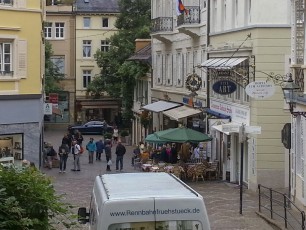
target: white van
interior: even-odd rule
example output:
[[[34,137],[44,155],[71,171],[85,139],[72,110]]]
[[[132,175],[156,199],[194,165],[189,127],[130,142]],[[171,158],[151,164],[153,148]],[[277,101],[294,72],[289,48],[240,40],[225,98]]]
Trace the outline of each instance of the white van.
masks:
[[[95,182],[91,199],[90,209],[87,214],[86,208],[79,208],[79,222],[84,224],[89,221],[89,229],[96,230],[165,230],[210,230],[210,226],[206,209],[204,202],[203,197],[176,177],[171,174],[163,173],[122,173],[120,174],[108,174],[97,176]]]

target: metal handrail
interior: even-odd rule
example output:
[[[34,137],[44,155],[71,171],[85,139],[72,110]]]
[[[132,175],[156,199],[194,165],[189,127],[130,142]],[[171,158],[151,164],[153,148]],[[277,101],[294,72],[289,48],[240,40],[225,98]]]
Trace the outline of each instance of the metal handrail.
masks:
[[[303,230],[305,229],[305,212],[299,209],[287,196],[287,195],[280,192],[276,191],[271,188],[266,187],[260,184],[258,184],[259,207],[259,212],[262,212],[262,207],[270,212],[270,218],[274,220],[274,214],[284,220],[285,226],[287,229],[289,224],[294,230],[296,228],[292,227],[297,224]],[[277,210],[273,208],[277,206],[282,207],[283,213],[282,212],[277,212]],[[269,203],[266,205],[262,205],[263,199],[266,199]],[[276,195],[277,196],[281,196],[283,198],[281,199],[277,199]],[[268,191],[265,194],[264,190]],[[293,213],[294,210],[297,213]],[[301,217],[297,217],[295,216],[300,216]]]

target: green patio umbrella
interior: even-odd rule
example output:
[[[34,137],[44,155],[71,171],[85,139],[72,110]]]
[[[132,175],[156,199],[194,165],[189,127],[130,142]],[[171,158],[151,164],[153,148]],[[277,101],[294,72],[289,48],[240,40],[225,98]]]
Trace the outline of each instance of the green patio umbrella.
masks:
[[[153,134],[149,134],[145,139],[146,142],[151,143],[157,143],[155,144],[162,143],[160,144],[165,143],[168,141],[165,140],[161,140],[157,135],[156,136],[154,132]]]
[[[206,134],[184,127],[177,127],[179,128],[174,128],[161,131],[157,132],[155,132],[155,135],[162,140],[170,142],[176,142],[180,143],[189,142],[201,142],[210,141],[213,139]]]

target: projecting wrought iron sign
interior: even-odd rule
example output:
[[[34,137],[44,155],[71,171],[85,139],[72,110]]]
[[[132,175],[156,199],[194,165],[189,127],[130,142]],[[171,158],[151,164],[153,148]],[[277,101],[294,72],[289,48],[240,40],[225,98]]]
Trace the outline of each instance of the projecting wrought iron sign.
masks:
[[[233,81],[227,80],[220,80],[216,82],[215,82],[212,87],[213,91],[219,94],[223,95],[227,95],[232,93],[236,91],[237,87],[237,86]]]

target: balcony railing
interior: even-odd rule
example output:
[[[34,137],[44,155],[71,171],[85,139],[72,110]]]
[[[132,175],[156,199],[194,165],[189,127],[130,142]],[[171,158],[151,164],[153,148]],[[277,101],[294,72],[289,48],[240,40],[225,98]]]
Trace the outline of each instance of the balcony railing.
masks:
[[[0,71],[0,77],[5,76],[13,76],[13,71]]]
[[[198,6],[185,6],[186,10],[186,11],[177,17],[177,26],[195,24],[199,24],[200,22],[200,7]]]
[[[173,31],[173,18],[171,17],[157,17],[159,18],[152,19],[151,32],[169,32]]]
[[[0,5],[13,5],[13,0],[0,0]]]

